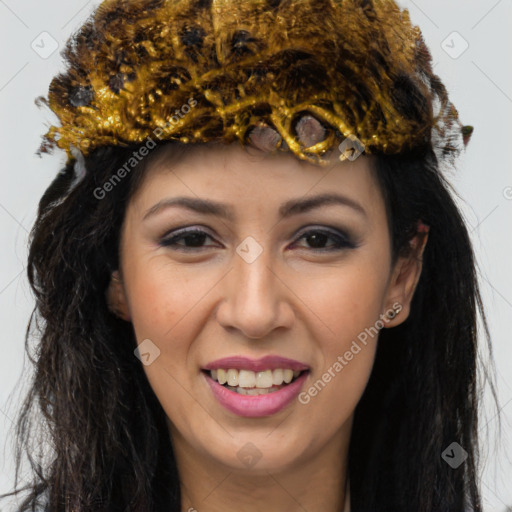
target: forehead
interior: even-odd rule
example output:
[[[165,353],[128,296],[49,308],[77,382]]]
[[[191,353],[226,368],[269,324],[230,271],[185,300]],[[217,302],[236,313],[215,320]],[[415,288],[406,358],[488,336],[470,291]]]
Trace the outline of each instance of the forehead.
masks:
[[[256,206],[262,208],[279,207],[285,200],[329,193],[342,194],[363,205],[366,210],[377,215],[383,214],[384,204],[376,174],[374,157],[361,156],[352,162],[348,160],[339,161],[338,154],[331,154],[325,167],[301,160],[289,153],[270,154],[234,143],[230,145],[218,144],[194,145],[176,150],[172,145],[158,148],[146,164],[142,180],[133,198],[135,202],[148,207],[166,197],[185,196],[207,198],[232,205],[237,208]]]

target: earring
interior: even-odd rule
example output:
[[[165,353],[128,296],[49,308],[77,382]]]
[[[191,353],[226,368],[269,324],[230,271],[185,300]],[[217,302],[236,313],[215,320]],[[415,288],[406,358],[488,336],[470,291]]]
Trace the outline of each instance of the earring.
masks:
[[[119,275],[119,271],[117,270],[113,272],[111,276],[112,280],[119,283],[122,282],[122,281]]]
[[[400,303],[396,302],[380,317],[384,317],[388,319],[388,322],[392,320],[399,314],[402,309],[402,307]]]

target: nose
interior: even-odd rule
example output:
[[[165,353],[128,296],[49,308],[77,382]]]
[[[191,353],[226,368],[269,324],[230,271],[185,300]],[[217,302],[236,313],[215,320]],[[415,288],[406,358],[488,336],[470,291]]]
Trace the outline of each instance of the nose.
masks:
[[[267,337],[275,330],[281,328],[290,328],[293,324],[295,316],[293,308],[293,294],[285,280],[275,270],[269,251],[264,250],[258,258],[250,264],[235,253],[233,261],[233,267],[223,281],[223,299],[217,310],[217,320],[224,328],[239,331],[246,337],[252,339],[258,339]]]

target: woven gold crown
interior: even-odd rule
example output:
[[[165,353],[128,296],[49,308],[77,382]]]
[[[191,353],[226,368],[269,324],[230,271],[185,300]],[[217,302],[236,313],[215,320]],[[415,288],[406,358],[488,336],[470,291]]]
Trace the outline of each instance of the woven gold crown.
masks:
[[[106,0],[68,43],[64,54],[69,69],[53,79],[46,102],[59,118],[60,126],[51,126],[39,151],[47,151],[56,145],[65,150],[73,160],[73,146],[86,155],[101,146],[141,143],[149,137],[193,143],[217,140],[247,143],[254,131],[268,126],[276,136],[264,136],[263,146],[289,150],[302,159],[317,161],[346,137],[357,137],[368,153],[395,153],[431,144],[445,155],[455,153],[469,138],[471,127],[463,127],[441,81],[433,73],[430,54],[417,27],[411,25],[408,11],[399,9],[393,0]]]

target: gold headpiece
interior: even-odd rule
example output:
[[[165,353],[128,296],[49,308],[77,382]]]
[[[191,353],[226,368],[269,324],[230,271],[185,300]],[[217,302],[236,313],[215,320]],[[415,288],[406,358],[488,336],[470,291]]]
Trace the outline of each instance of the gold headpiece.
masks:
[[[279,149],[290,150],[300,158],[320,163],[321,156],[348,137],[357,138],[367,154],[380,153],[390,154],[431,144],[443,155],[454,155],[469,138],[472,127],[463,127],[442,83],[432,70],[430,54],[417,27],[411,25],[408,11],[399,9],[393,0],[106,0],[68,43],[65,54],[69,69],[52,80],[47,103],[59,118],[61,127],[51,126],[39,150],[45,152],[57,145],[73,160],[77,148],[86,156],[100,146],[140,143],[155,136],[162,140],[177,140],[187,143],[217,141],[250,143],[267,150]]]

